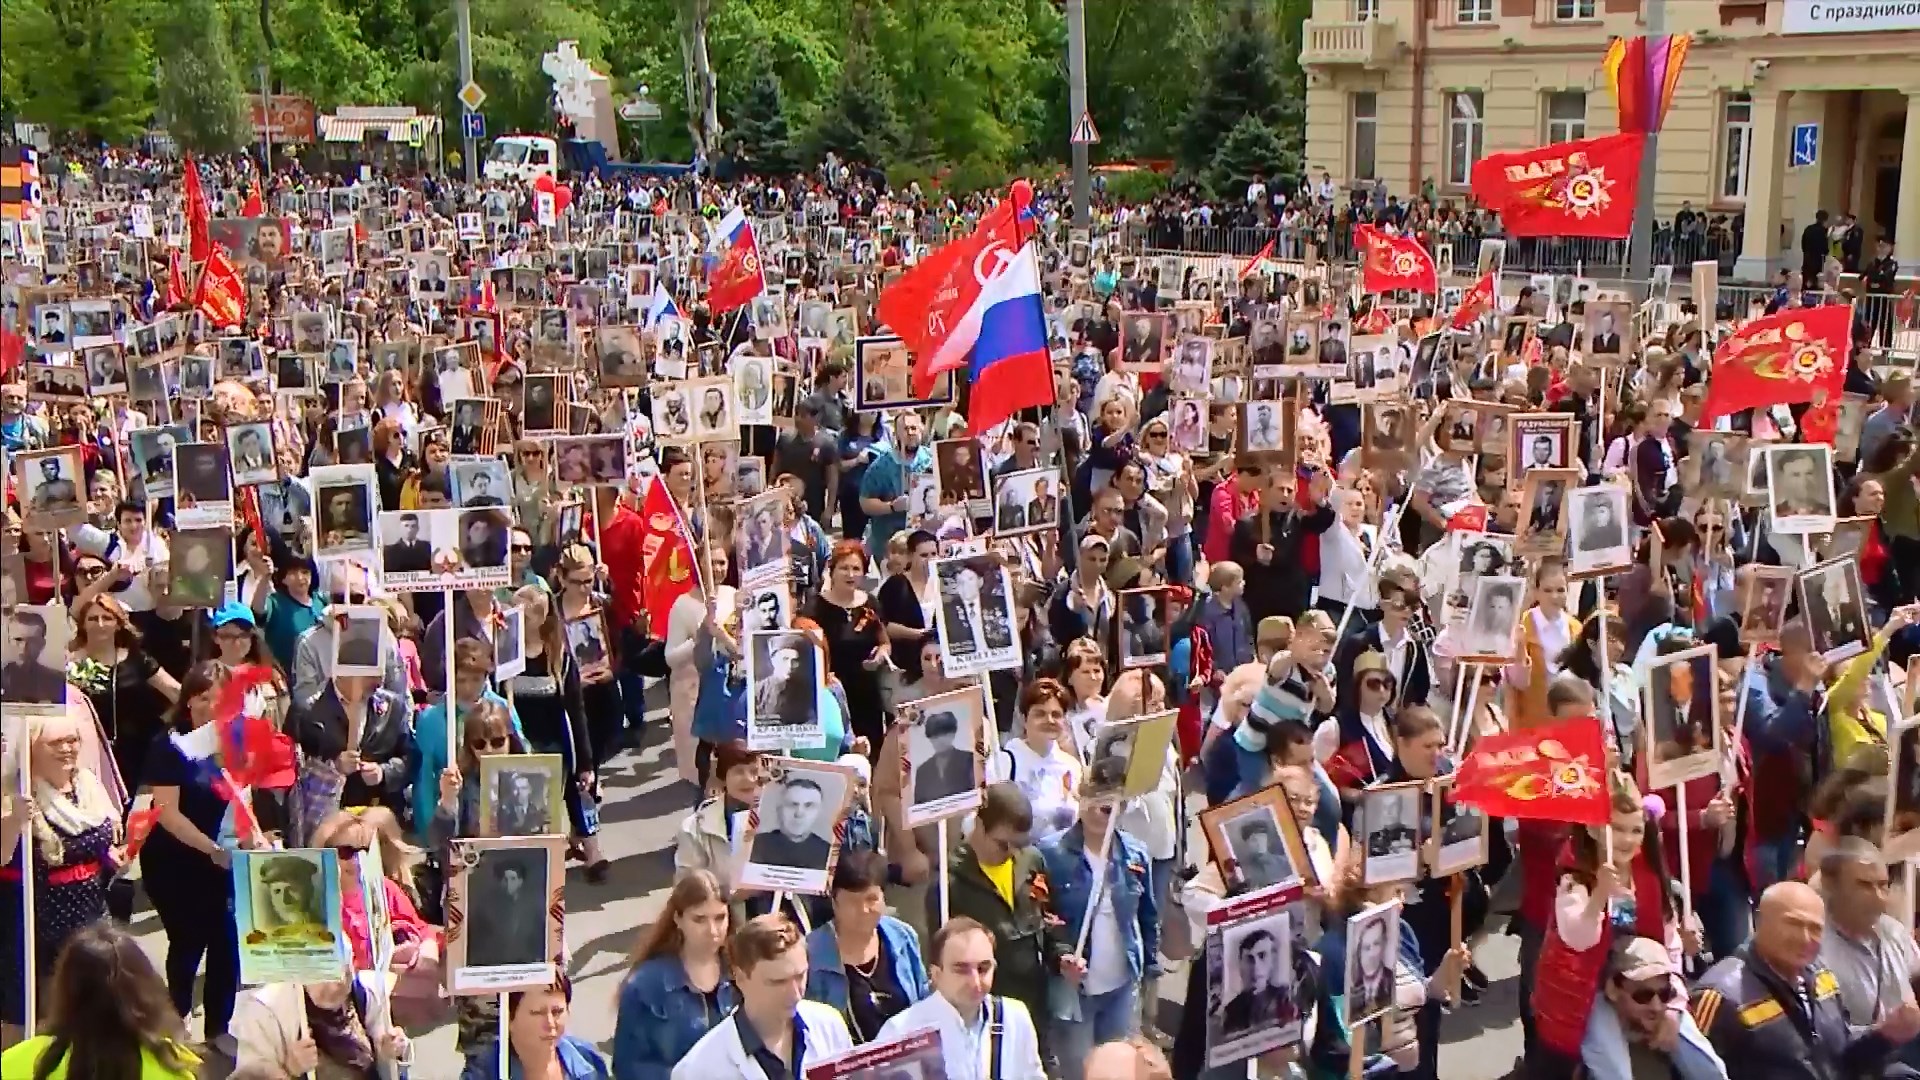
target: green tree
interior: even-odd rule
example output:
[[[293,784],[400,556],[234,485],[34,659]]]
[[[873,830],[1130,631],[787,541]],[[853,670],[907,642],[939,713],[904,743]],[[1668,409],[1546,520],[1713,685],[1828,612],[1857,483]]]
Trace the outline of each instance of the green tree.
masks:
[[[832,151],[849,162],[883,167],[894,161],[901,145],[901,128],[894,103],[893,90],[886,73],[878,65],[868,49],[855,44],[853,54],[843,66],[839,86],[818,115],[808,141],[815,160]]]
[[[233,56],[228,36],[226,14],[215,0],[173,0],[162,12],[154,30],[155,53],[160,59],[156,87],[159,118],[180,147],[199,153],[222,153],[235,151],[252,140],[251,117],[243,78]]]
[[[1251,0],[1234,0],[1201,63],[1200,85],[1191,102],[1180,130],[1180,162],[1189,169],[1201,170],[1214,160],[1226,137],[1249,117],[1276,134],[1282,129],[1280,73],[1275,62],[1277,49],[1266,19]]]
[[[762,175],[786,175],[794,171],[793,151],[781,86],[777,76],[771,70],[763,70],[746,87],[732,117],[725,143],[740,169]]]
[[[116,143],[128,143],[140,137],[153,113],[154,69],[147,23],[148,5],[142,0],[0,0],[0,42],[4,42],[7,96],[23,121],[45,124],[58,133],[72,133]]]
[[[1270,178],[1296,173],[1299,158],[1287,149],[1279,136],[1269,125],[1250,115],[1243,117],[1220,143],[1205,172],[1208,185],[1217,197],[1226,198],[1242,193],[1255,176]]]

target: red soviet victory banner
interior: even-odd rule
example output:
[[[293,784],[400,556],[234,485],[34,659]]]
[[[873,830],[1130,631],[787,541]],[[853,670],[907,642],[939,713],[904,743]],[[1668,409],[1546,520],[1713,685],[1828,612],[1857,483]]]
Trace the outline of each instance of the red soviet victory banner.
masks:
[[[195,292],[194,307],[216,327],[232,327],[242,324],[246,310],[246,292],[243,279],[224,248],[217,246],[206,261]]]
[[[1611,818],[1605,738],[1597,717],[1579,717],[1548,725],[1481,737],[1455,774],[1454,799],[1496,817],[1607,825]]]
[[[1706,426],[1719,417],[1750,409],[1831,400],[1837,403],[1845,385],[1853,312],[1851,306],[1833,305],[1785,310],[1749,322],[1724,339],[1717,348],[1698,425]]]
[[[1470,184],[1475,197],[1498,212],[1509,235],[1624,238],[1630,235],[1640,180],[1641,157],[1646,138],[1643,133],[1630,132],[1597,138],[1557,143],[1525,151],[1490,154],[1474,164]]]
[[[1406,290],[1432,294],[1438,292],[1437,269],[1431,255],[1419,241],[1411,236],[1390,234],[1372,225],[1362,224],[1355,228],[1355,239],[1363,250],[1362,285],[1364,290],[1375,293]]]
[[[1478,319],[1492,310],[1494,305],[1495,283],[1494,275],[1490,272],[1480,277],[1464,294],[1458,307],[1451,317],[1450,326],[1457,330],[1469,330]]]

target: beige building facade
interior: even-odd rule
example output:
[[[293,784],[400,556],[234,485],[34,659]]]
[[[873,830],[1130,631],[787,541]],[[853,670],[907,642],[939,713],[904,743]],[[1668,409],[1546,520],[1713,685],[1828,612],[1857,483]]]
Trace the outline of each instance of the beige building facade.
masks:
[[[1307,166],[1316,180],[1324,170],[1340,183],[1384,181],[1390,192],[1403,195],[1431,182],[1443,196],[1467,194],[1472,162],[1488,153],[1616,132],[1618,116],[1600,64],[1610,38],[1647,33],[1646,5],[1661,3],[1666,32],[1696,37],[1657,148],[1656,213],[1668,218],[1684,205],[1706,213],[1745,213],[1745,233],[1735,276],[1760,279],[1796,255],[1799,233],[1819,209],[1858,215],[1869,237],[1891,235],[1904,270],[1920,267],[1920,0],[1315,0],[1304,36],[1302,61],[1307,73]],[[1795,164],[1808,148],[1806,125],[1814,125],[1812,164]]]

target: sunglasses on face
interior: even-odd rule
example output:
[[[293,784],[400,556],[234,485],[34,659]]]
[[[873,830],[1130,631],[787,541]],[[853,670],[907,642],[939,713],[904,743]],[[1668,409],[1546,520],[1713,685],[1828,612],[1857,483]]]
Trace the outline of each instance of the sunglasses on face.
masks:
[[[515,544],[511,546],[511,551],[515,553],[531,553],[534,549],[532,544]]]
[[[507,748],[509,744],[509,738],[505,735],[495,738],[486,738],[471,740],[469,744],[469,749],[475,752],[502,750]]]
[[[1644,986],[1631,987],[1626,992],[1630,1000],[1636,1004],[1644,1006],[1653,1003],[1656,999],[1663,1004],[1673,1002],[1677,993],[1671,984],[1656,987]]]

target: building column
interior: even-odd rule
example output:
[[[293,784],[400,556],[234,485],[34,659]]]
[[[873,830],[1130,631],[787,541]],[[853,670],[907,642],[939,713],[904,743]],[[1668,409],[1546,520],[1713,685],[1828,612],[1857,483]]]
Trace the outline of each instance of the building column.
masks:
[[[1752,93],[1752,134],[1748,172],[1745,227],[1741,252],[1732,276],[1739,280],[1768,281],[1783,250],[1780,230],[1780,208],[1785,166],[1790,147],[1788,92],[1757,89]]]
[[[1920,94],[1908,94],[1906,122],[1902,146],[1902,168],[1896,207],[1895,238],[1895,256],[1910,274],[1920,263]]]

